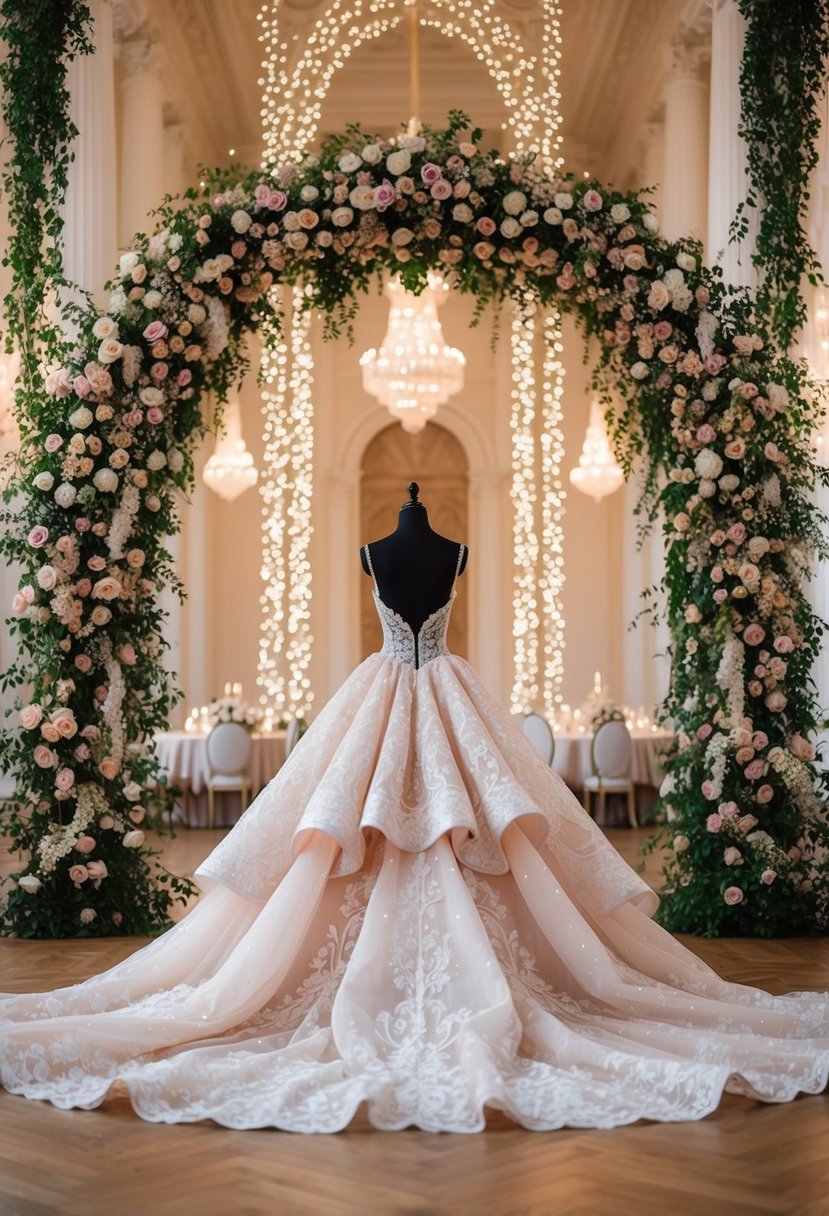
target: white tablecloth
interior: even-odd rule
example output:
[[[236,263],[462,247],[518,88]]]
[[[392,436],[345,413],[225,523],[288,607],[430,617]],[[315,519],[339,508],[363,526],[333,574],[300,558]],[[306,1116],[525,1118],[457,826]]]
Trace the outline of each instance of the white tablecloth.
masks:
[[[553,767],[572,790],[582,791],[585,779],[591,774],[591,755],[592,735],[588,732],[556,731]],[[635,730],[631,732],[633,745],[632,754],[632,774],[635,785],[658,786],[661,782],[659,767],[659,755],[671,741],[673,735],[666,731],[643,731]]]
[[[192,826],[207,826],[206,784],[208,773],[206,735],[179,731],[158,733],[154,739],[161,767],[168,773],[170,784],[186,786],[188,792],[179,805],[177,817]],[[248,774],[252,796],[256,795],[281,767],[285,758],[285,731],[277,731],[270,734],[253,734]],[[216,794],[216,826],[225,826],[236,822],[242,811],[239,793]]]

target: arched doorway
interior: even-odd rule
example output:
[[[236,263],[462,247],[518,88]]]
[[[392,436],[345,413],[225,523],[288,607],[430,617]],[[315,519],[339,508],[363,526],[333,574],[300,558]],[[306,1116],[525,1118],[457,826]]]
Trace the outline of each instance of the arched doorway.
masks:
[[[392,423],[377,434],[366,447],[361,464],[360,535],[367,538],[380,538],[394,530],[399,510],[406,499],[406,487],[413,479],[420,485],[420,499],[428,509],[430,526],[436,531],[458,541],[468,538],[468,460],[462,444],[444,427],[431,422],[418,434],[408,434],[398,423]],[[382,633],[372,598],[370,581],[363,577],[360,590],[361,658],[377,650],[382,646]],[[447,643],[452,652],[467,657],[467,595],[460,595],[452,612]]]

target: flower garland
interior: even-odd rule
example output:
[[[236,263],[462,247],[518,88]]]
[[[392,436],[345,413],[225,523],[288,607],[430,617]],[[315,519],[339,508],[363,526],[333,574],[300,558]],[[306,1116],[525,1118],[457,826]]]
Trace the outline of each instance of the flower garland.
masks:
[[[51,348],[44,394],[29,394],[19,474],[8,489],[23,505],[5,513],[0,549],[25,567],[13,608],[22,653],[7,678],[31,694],[18,705],[18,724],[1,740],[4,763],[17,774],[20,794],[5,820],[14,844],[29,858],[6,902],[6,927],[29,936],[126,931],[163,922],[171,894],[147,883],[127,902],[124,858],[143,852],[144,801],[159,797],[157,763],[143,740],[165,722],[171,701],[163,668],[159,588],[174,578],[162,539],[177,529],[174,494],[192,484],[194,447],[205,431],[199,402],[209,387],[222,397],[243,371],[242,338],[252,328],[279,334],[275,282],[293,286],[300,307],[323,312],[329,335],[349,329],[360,294],[390,271],[418,291],[434,266],[483,304],[508,299],[573,312],[602,348],[596,383],[623,403],[609,420],[624,460],[648,452],[650,501],[660,498],[668,519],[667,589],[674,662],[668,709],[677,724],[678,749],[669,762],[671,858],[667,865],[663,920],[673,928],[730,933],[815,931],[825,914],[827,881],[821,851],[828,841],[821,800],[808,816],[790,795],[793,784],[823,792],[813,760],[799,751],[816,724],[808,674],[821,631],[799,586],[803,557],[826,549],[809,495],[819,474],[808,442],[823,410],[800,368],[768,348],[754,323],[750,296],[725,294],[692,241],[665,242],[645,199],[567,177],[546,178],[528,158],[480,152],[480,134],[455,112],[446,129],[390,140],[354,129],[326,141],[319,155],[238,181],[220,175],[178,210],[161,208],[159,231],[137,239],[118,267],[105,313],[80,309],[72,350]],[[73,847],[44,871],[39,845],[57,833]],[[806,769],[796,778],[775,749],[796,755]],[[65,805],[75,803],[69,831],[60,830]],[[735,842],[712,850],[713,837],[724,832]],[[745,657],[745,688],[737,689],[741,655]]]

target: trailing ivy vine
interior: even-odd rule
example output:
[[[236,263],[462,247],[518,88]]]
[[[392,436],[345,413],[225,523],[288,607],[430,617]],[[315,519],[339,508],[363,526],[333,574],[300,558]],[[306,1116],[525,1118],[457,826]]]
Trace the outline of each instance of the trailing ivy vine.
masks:
[[[740,207],[731,232],[738,238],[747,235],[750,209],[758,209],[759,224],[753,260],[759,280],[755,303],[760,332],[782,352],[790,351],[806,319],[806,303],[802,290],[804,278],[814,284],[823,281],[823,273],[806,231],[811,175],[818,162],[821,124],[820,101],[824,93],[829,52],[829,0],[737,0],[747,24],[740,75],[741,107],[740,133],[746,141],[749,183],[748,197]]]

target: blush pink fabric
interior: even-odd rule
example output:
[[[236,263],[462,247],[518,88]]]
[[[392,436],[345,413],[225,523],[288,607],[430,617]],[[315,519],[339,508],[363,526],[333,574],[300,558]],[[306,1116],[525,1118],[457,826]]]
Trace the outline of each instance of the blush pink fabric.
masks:
[[[485,1107],[498,1108],[528,1128],[611,1127],[644,1118],[665,1121],[699,1119],[715,1108],[725,1090],[776,1103],[825,1088],[829,1066],[829,1012],[825,993],[796,993],[782,998],[724,981],[651,920],[658,899],[620,857],[464,661],[446,653],[436,629],[416,669],[400,622],[388,617],[385,650],[359,665],[246,814],[197,871],[206,894],[181,923],[110,970],[72,988],[0,998],[0,1070],[7,1089],[63,1107],[95,1108],[119,1080],[142,1118],[168,1123],[209,1119],[232,1128],[272,1127],[311,1133],[344,1129],[362,1104],[377,1128],[472,1132],[485,1126]]]

